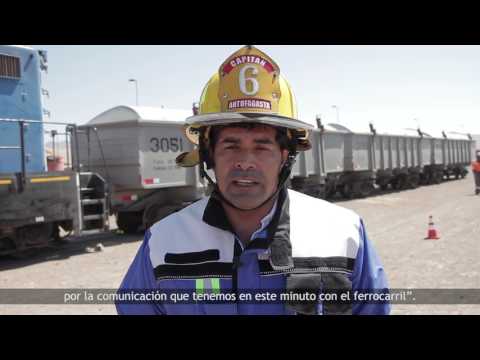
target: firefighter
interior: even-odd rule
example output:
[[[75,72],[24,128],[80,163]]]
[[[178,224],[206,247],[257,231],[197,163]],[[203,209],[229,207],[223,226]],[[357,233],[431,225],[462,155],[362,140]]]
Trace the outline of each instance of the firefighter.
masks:
[[[330,301],[340,292],[373,290],[388,293],[385,271],[368,237],[362,219],[351,210],[287,189],[286,183],[298,152],[310,149],[309,133],[313,126],[297,119],[295,99],[292,90],[277,65],[269,56],[252,46],[245,46],[230,56],[205,86],[195,115],[187,119],[186,135],[196,148],[177,157],[177,164],[184,167],[200,166],[200,171],[213,190],[210,195],[154,224],[146,233],[144,240],[120,287],[119,296],[135,289],[148,289],[168,293],[174,290],[185,291],[192,296],[200,294],[224,295],[223,302],[193,301],[175,302],[171,301],[141,302],[128,304],[120,299],[116,303],[118,314],[388,314],[391,308],[388,301],[372,303],[350,301]],[[305,289],[319,298],[293,302],[294,296],[283,301],[241,301],[253,295],[270,293],[299,295]],[[328,293],[330,298],[320,295]]]
[[[480,194],[480,150],[477,150],[476,153],[476,161],[473,161],[472,164],[472,171],[474,176],[475,186],[475,193],[476,195]]]

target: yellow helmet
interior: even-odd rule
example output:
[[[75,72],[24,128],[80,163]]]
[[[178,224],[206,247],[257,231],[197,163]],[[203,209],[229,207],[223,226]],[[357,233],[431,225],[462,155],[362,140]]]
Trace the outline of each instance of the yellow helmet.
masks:
[[[203,141],[208,141],[208,136],[211,126],[247,122],[261,123],[278,127],[286,127],[288,136],[296,141],[296,149],[300,151],[308,150],[311,146],[308,140],[308,133],[314,126],[297,119],[297,111],[295,97],[291,88],[287,81],[281,76],[279,67],[269,56],[252,46],[246,46],[231,55],[220,67],[219,71],[212,76],[204,88],[201,95],[197,114],[186,119],[186,136],[194,145],[199,145],[200,129],[204,128]],[[200,159],[199,153],[196,149],[188,153],[184,153],[177,157],[177,163],[181,166],[193,166],[199,163]]]
[[[223,96],[220,93],[220,77],[219,73],[215,73],[210,79],[203,89],[200,99],[199,106],[199,114],[216,113],[222,113],[222,106],[219,97]],[[279,77],[279,93],[282,94],[278,102],[278,115],[294,119],[297,119],[297,107],[294,94],[289,84],[281,74]],[[249,112],[258,113],[260,109],[248,108],[243,112]]]

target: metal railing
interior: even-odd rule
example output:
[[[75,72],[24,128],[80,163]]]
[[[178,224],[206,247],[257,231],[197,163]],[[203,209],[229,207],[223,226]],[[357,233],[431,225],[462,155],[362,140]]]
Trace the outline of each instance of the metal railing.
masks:
[[[71,156],[73,152],[72,145],[72,137],[75,141],[75,153],[78,154],[78,132],[76,124],[35,120],[21,119],[0,118],[0,123],[14,123],[18,124],[19,136],[20,142],[19,146],[0,146],[0,150],[20,150],[20,157],[21,171],[16,174],[19,179],[19,191],[22,192],[26,184],[26,157],[25,134],[25,130],[28,124],[39,124],[46,125],[65,126],[65,132],[57,132],[59,131],[48,132],[52,135],[53,141],[53,148],[55,148],[55,137],[58,135],[64,135],[66,139],[67,160],[69,167],[71,167],[73,171],[80,171],[80,164],[78,156]],[[73,162],[73,158],[75,158],[75,162]],[[55,155],[55,149],[54,151],[54,157]]]

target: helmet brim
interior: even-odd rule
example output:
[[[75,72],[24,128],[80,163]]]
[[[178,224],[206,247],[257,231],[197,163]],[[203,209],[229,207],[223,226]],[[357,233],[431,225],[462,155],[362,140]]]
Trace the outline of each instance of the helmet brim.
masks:
[[[186,119],[185,135],[193,144],[198,145],[199,143],[199,128],[220,125],[225,125],[241,123],[256,123],[285,128],[294,130],[304,135],[297,145],[299,145],[298,150],[303,151],[310,149],[310,144],[308,140],[309,131],[315,129],[312,125],[299,120],[281,116],[275,114],[243,113],[208,113],[206,114],[196,115]]]
[[[238,113],[228,112],[222,113],[209,113],[192,116],[186,119],[186,124],[196,127],[220,125],[225,125],[234,123],[249,122],[261,123],[279,127],[282,127],[299,130],[312,130],[315,128],[311,124],[298,120],[274,114],[270,114],[249,112]]]

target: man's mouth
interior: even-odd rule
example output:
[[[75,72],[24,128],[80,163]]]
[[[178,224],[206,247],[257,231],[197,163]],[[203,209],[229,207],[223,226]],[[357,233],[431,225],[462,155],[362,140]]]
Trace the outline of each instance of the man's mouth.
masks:
[[[241,179],[243,180],[237,179],[239,180],[233,180],[233,184],[237,186],[244,187],[248,187],[258,185],[258,182],[257,182],[253,180],[249,180]]]

